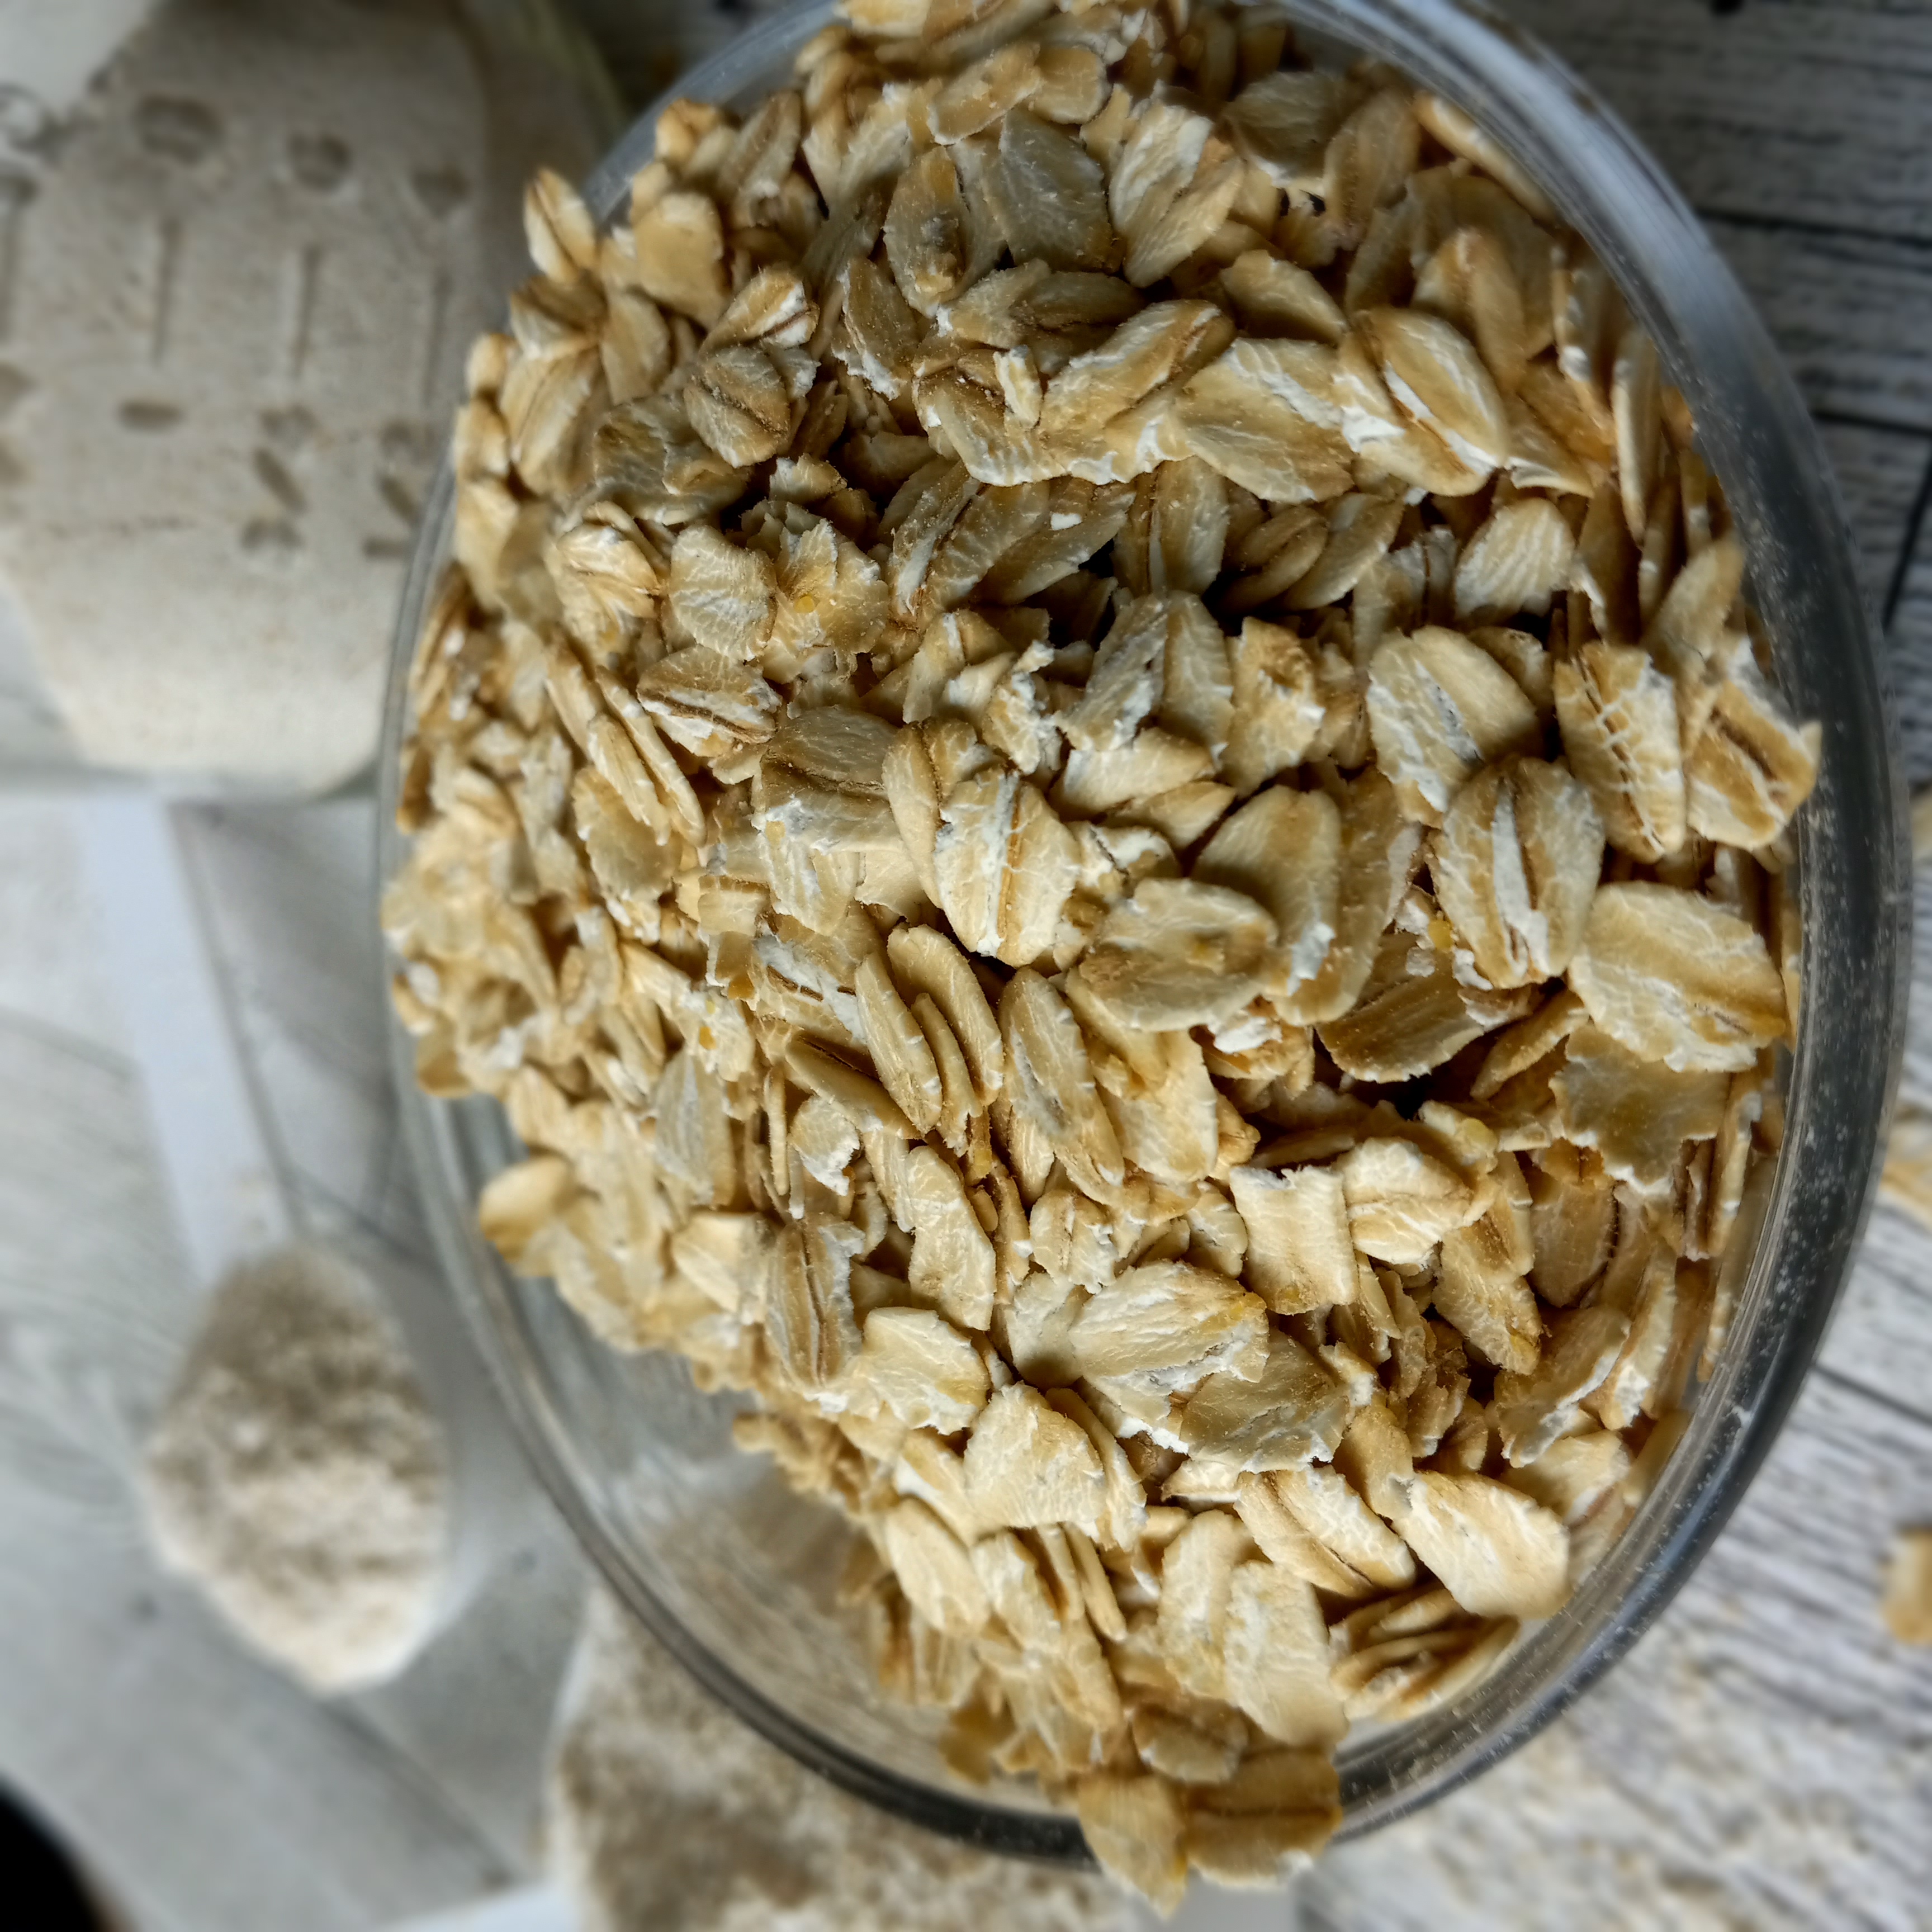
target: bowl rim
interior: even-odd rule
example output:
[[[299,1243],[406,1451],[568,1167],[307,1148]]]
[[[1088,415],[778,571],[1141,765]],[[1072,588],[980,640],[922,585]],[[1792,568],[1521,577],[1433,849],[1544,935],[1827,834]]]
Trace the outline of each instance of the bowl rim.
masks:
[[[1657,1618],[1721,1529],[1769,1450],[1803,1382],[1849,1273],[1868,1212],[1901,1058],[1910,946],[1910,851],[1890,684],[1832,471],[1806,410],[1751,306],[1676,189],[1611,110],[1540,42],[1478,0],[1276,0],[1296,27],[1388,62],[1462,108],[1516,159],[1596,250],[1687,396],[1746,545],[1751,581],[1785,691],[1826,728],[1818,791],[1797,821],[1804,995],[1787,1088],[1786,1139],[1760,1196],[1764,1214],[1722,1355],[1660,1480],[1561,1614],[1521,1638],[1505,1667],[1444,1711],[1342,1745],[1343,1840],[1364,1834],[1456,1789],[1533,1736],[1604,1674]],[[405,1133],[439,1256],[533,1468],[608,1586],[704,1688],[797,1761],[885,1810],[983,1849],[1070,1865],[1092,1862],[1072,1817],[970,1799],[884,1768],[795,1717],[715,1653],[657,1592],[638,1555],[595,1508],[565,1419],[537,1395],[544,1382],[506,1268],[482,1241],[463,1190],[464,1114],[492,1100],[434,1101],[416,1085],[411,1040],[392,1015],[392,1058]],[[696,66],[639,116],[584,184],[593,214],[608,219],[650,152],[657,116],[681,95],[741,106],[773,86],[792,54],[835,15],[829,0],[798,0]],[[446,458],[424,511],[398,610],[383,739],[378,880],[387,884],[406,847],[394,817],[411,659],[453,528],[454,483]],[[1837,647],[1831,664],[1792,640],[1816,636]],[[1792,528],[1814,540],[1802,556],[1778,542]]]

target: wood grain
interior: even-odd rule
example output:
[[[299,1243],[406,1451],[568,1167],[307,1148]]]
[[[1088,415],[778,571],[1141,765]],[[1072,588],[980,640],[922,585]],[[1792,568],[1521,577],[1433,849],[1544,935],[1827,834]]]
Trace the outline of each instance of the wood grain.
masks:
[[[1845,4],[1843,0],[1754,0],[1724,10],[1690,0],[1508,0],[1505,10],[1540,35],[1581,72],[1648,146],[1702,213],[1932,244],[1932,143],[1928,143],[1926,98],[1932,70],[1922,9],[1915,5]]]
[[[1885,632],[1888,662],[1899,708],[1907,785],[1914,788],[1932,781],[1932,572],[1924,562],[1932,536],[1926,527],[1928,494],[1932,494],[1932,440],[1910,431],[1833,418],[1820,420],[1820,433],[1835,472],[1850,526],[1858,542],[1866,591],[1873,614]]]
[[[1875,614],[1882,618],[1909,541],[1913,535],[1932,454],[1932,438],[1909,430],[1828,416],[1818,421],[1819,431],[1836,475],[1850,529],[1858,545],[1865,586]]]
[[[1932,251],[1881,237],[1818,233],[1711,218],[1706,221],[1714,239],[1756,304],[1813,410],[1905,429],[1932,432]]]
[[[540,1525],[472,1616],[398,1685],[346,1706],[317,1708],[238,1654],[190,1600],[148,1569],[126,1502],[128,1463],[193,1316],[128,1072],[45,808],[0,804],[0,1777],[28,1784],[139,1912],[144,1932],[357,1932],[456,1900],[529,1868],[536,1761],[582,1570],[560,1531]],[[1878,1566],[1892,1527],[1932,1510],[1932,1236],[1882,1207],[1815,1373],[1764,1474],[1676,1604],[1624,1664],[1540,1740],[1463,1794],[1329,1861],[1303,1893],[1304,1924],[1341,1932],[1846,1928],[1912,1932],[1932,1922],[1932,1676],[1886,1637],[1874,1612]],[[1924,0],[1750,0],[1726,13],[1693,0],[1504,0],[1576,64],[1648,142],[1703,214],[1818,413],[1900,687],[1910,776],[1932,781],[1932,7]],[[420,1262],[428,1251],[386,1087],[378,958],[369,926],[372,808],[361,799],[301,808],[233,806],[205,818],[196,844],[277,1137],[312,1227],[368,1254]],[[740,12],[574,0],[638,98],[736,28]],[[0,754],[44,759],[58,743],[0,647]],[[1922,996],[1901,1087],[1932,1107],[1932,1007]]]
[[[1893,604],[1888,632],[1891,656],[1906,747],[1906,783],[1915,790],[1932,783],[1932,518],[1925,515],[1925,494],[1922,492],[1916,540],[1894,580]]]

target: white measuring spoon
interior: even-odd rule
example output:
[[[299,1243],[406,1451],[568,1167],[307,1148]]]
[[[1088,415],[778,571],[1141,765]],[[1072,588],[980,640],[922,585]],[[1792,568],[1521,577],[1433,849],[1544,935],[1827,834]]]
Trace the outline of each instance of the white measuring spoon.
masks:
[[[398,1322],[425,1396],[442,1426],[450,1463],[450,1543],[442,1586],[414,1645],[387,1675],[394,1675],[463,1611],[502,1555],[514,1544],[534,1492],[488,1380],[441,1282],[420,1270],[354,1258],[309,1234],[237,1026],[235,990],[227,985],[172,803],[148,787],[101,784],[79,790],[67,801],[129,1044],[142,1077],[155,1145],[178,1228],[196,1280],[211,1292],[236,1270],[297,1250],[320,1250],[368,1280]]]

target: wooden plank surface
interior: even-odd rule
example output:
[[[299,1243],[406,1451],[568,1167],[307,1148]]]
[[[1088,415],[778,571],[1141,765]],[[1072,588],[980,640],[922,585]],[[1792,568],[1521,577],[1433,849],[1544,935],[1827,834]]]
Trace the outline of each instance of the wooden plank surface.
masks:
[[[396,1687],[319,1708],[235,1652],[186,1593],[153,1575],[136,1540],[125,1489],[130,1459],[193,1318],[194,1292],[172,1243],[129,1071],[52,807],[0,806],[0,1778],[29,1785],[148,1927],[185,1932],[362,1932],[527,1873],[542,1732],[581,1577],[562,1534],[539,1519],[475,1613]],[[1702,1569],[1630,1658],[1540,1741],[1465,1793],[1330,1860],[1301,1894],[1305,1924],[1359,1928],[1925,1927],[1932,1909],[1932,1675],[1884,1636],[1874,1612],[1878,1565],[1893,1526],[1932,1511],[1932,1239],[1881,1209],[1821,1363],[1766,1472]],[[1922,0],[1504,0],[1597,85],[1676,175],[1760,309],[1820,421],[1898,680],[1910,776],[1932,774],[1932,5]],[[361,1252],[419,1266],[427,1256],[387,1093],[368,908],[369,806],[353,800],[312,810],[238,807],[205,817],[196,840],[277,1137],[311,1225]],[[720,6],[574,0],[636,97],[729,35],[745,14]],[[37,749],[54,740],[8,657],[0,623],[0,743]],[[1922,1003],[1903,1077],[1906,1096],[1932,1106],[1932,1004]]]
[[[1911,550],[1901,558],[1893,582],[1888,632],[1891,656],[1905,739],[1907,784],[1916,789],[1932,783],[1932,538],[1925,513],[1926,492],[1921,490],[1918,536]]]
[[[1932,249],[1882,236],[1835,234],[1798,228],[1746,224],[1707,213],[1706,225],[1788,361],[1807,400],[1815,411],[1923,433],[1932,431],[1932,340],[1923,320],[1932,310]]]
[[[1886,236],[1932,245],[1932,146],[1926,140],[1928,90],[1932,88],[1932,62],[1922,8],[1876,0],[1755,0],[1713,6],[1706,0],[1504,0],[1504,10],[1538,34],[1575,67],[1634,129],[1701,212],[1777,227]]]

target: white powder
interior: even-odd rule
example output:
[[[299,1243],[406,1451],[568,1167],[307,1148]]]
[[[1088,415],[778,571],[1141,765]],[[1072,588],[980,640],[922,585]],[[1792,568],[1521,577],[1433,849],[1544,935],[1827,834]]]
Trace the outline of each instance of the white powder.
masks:
[[[324,1251],[295,1247],[232,1273],[220,1289],[147,1450],[142,1486],[151,1537],[164,1563],[195,1582],[242,1636],[317,1691],[332,1692],[374,1682],[399,1668],[421,1642],[436,1605],[448,1544],[447,1468],[442,1430],[427,1407],[394,1319],[360,1274]]]
[[[0,178],[0,565],[46,692],[77,752],[89,763],[296,789],[326,788],[365,765],[374,750],[392,627],[416,513],[444,438],[471,334],[496,321],[518,268],[520,180],[536,158],[577,172],[602,145],[601,114],[566,66],[572,48],[542,5],[497,0],[168,0],[128,44],[58,129]]]
[[[575,1900],[586,1932],[1122,1932],[1133,1923],[1130,1908],[1102,1881],[981,1854],[888,1817],[805,1771],[708,1698],[606,1594],[593,1594],[560,1708],[547,1797],[547,1837],[552,1866]]]
[[[1714,1618],[1700,1628],[1681,1610],[1649,1636],[1607,1684],[1475,1784],[1384,1831],[1330,1851],[1304,1883],[1302,1921],[1308,1932],[1535,1932],[1562,1925],[1612,1932],[1799,1932],[1821,1926],[1906,1929],[1928,1923],[1897,1902],[1926,1895],[1925,1764],[1880,1727],[1833,1722],[1827,1699],[1790,1700],[1721,1659],[1723,1627]],[[1822,1618],[1808,1637],[1817,1670],[1836,1654]],[[1789,1668],[1796,1649],[1759,1664]]]

